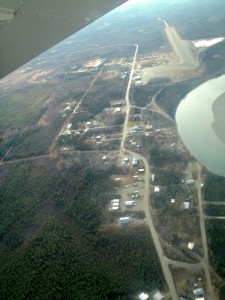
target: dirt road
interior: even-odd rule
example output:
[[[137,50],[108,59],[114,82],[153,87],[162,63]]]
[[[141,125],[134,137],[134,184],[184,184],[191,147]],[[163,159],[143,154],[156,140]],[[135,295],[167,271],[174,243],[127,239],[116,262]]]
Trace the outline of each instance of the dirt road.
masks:
[[[215,299],[213,287],[211,282],[209,260],[204,215],[202,203],[202,199],[201,186],[202,182],[201,173],[201,167],[198,163],[198,173],[197,188],[199,207],[199,212],[201,236],[203,245],[203,252],[204,254],[200,261],[201,262],[191,264],[172,260],[165,256],[160,242],[159,237],[152,220],[151,213],[152,209],[150,199],[150,169],[149,164],[146,158],[138,153],[128,150],[124,147],[128,129],[128,124],[131,106],[130,103],[129,96],[133,73],[138,51],[138,45],[136,45],[136,50],[134,55],[132,67],[125,97],[127,108],[122,137],[120,151],[120,156],[127,154],[134,156],[138,156],[144,162],[145,170],[145,183],[143,205],[146,217],[146,223],[149,227],[152,237],[161,265],[169,290],[169,294],[172,300],[178,300],[178,296],[172,275],[171,274],[169,266],[172,265],[179,268],[194,269],[204,269],[206,277],[207,295],[209,300]],[[183,63],[187,63],[194,64],[195,62],[189,52],[183,49],[184,45],[178,38],[173,30],[171,30],[168,25],[167,28],[168,34],[171,35],[171,43],[180,43],[180,45],[174,45],[179,53],[180,56]],[[157,94],[156,92],[152,102],[159,113],[171,120],[170,116],[166,115],[164,111],[159,108],[153,101]]]
[[[139,46],[136,43],[135,45],[136,49],[134,54],[132,66],[130,73],[130,75],[128,83],[125,97],[126,103],[126,115],[124,124],[122,137],[120,151],[120,155],[122,155],[122,152],[125,150],[124,145],[127,133],[128,127],[128,123],[130,114],[130,110],[131,106],[129,99],[130,87],[131,87],[132,79],[134,71],[136,60]]]
[[[125,97],[127,109],[126,111],[126,115],[121,143],[120,152],[121,157],[126,153],[130,154],[133,156],[138,156],[144,162],[145,168],[145,185],[144,192],[143,205],[146,217],[146,222],[149,227],[155,247],[159,258],[164,275],[166,281],[168,286],[170,295],[173,300],[179,300],[177,295],[176,290],[173,279],[171,273],[169,269],[169,265],[166,261],[166,257],[163,256],[163,252],[162,247],[160,243],[158,234],[155,229],[151,216],[151,208],[149,200],[150,196],[150,170],[149,165],[147,159],[143,156],[134,152],[128,150],[124,148],[125,141],[127,134],[128,128],[128,124],[131,106],[129,98],[131,84],[136,60],[138,51],[138,45],[135,45],[136,47],[131,70],[128,84],[126,92],[126,97]]]
[[[206,237],[205,221],[203,208],[202,201],[202,194],[201,187],[202,181],[201,170],[201,166],[198,162],[197,164],[198,178],[196,183],[197,185],[198,200],[199,210],[200,228],[202,241],[203,247],[203,253],[204,253],[202,261],[204,270],[205,272],[207,284],[207,291],[208,299],[210,300],[214,300],[215,298],[211,280],[210,271],[209,261],[208,252],[207,235]]]

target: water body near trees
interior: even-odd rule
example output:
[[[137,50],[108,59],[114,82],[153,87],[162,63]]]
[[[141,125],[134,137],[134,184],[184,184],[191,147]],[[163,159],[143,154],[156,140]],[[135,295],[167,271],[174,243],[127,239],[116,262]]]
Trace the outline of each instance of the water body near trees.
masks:
[[[194,157],[216,174],[225,176],[225,74],[219,77],[208,81],[202,84],[188,94],[179,104],[176,114],[176,120],[178,132],[186,146]]]

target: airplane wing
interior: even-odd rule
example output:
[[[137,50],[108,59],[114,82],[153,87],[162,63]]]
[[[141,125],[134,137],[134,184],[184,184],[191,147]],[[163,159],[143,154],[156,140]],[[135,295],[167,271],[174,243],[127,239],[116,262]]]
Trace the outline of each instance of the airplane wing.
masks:
[[[0,79],[14,70],[67,37],[89,24],[101,16],[128,0],[0,0]]]

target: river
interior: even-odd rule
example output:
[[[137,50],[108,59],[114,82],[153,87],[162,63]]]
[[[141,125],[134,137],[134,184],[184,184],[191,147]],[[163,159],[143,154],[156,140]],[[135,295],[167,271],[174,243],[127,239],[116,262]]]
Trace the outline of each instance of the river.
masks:
[[[225,176],[225,74],[215,79],[210,80],[202,84],[188,94],[179,104],[176,114],[176,120],[178,132],[183,142],[189,150],[190,152],[196,159],[215,173]]]

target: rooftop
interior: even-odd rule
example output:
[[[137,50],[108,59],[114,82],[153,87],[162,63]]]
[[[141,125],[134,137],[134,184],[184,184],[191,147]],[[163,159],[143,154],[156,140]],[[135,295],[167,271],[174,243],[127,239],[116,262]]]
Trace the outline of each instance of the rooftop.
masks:
[[[138,295],[138,298],[141,300],[145,300],[149,298],[149,295],[145,293],[142,293]]]

